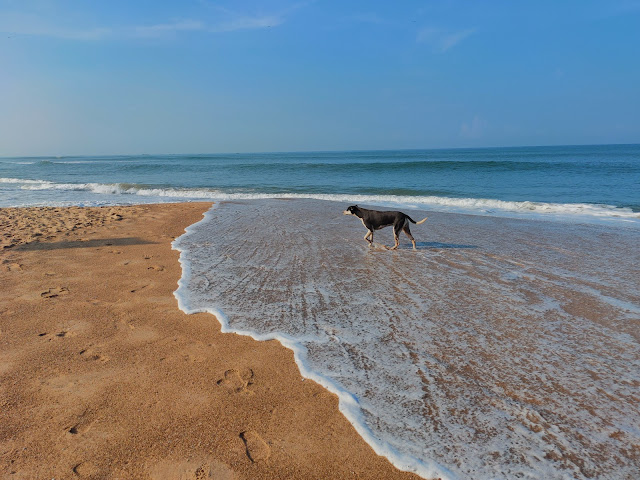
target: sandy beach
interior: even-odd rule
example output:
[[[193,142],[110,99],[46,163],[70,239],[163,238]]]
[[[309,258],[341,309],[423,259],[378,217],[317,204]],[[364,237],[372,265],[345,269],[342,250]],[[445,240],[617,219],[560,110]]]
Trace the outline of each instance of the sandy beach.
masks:
[[[70,2],[0,0],[1,107],[0,124],[0,480],[142,479],[147,480],[359,479],[376,480],[640,480],[640,101],[639,88],[640,0],[568,2],[323,2],[310,1]]]
[[[220,334],[220,324],[209,314],[186,315],[178,309],[173,293],[181,273],[177,253],[170,244],[189,225],[200,220],[210,203],[190,203],[117,207],[0,209],[0,427],[0,477],[14,479],[61,478],[219,479],[270,478],[419,478],[397,470],[385,459],[375,454],[338,410],[337,398],[314,382],[302,378],[290,351],[274,341],[260,342],[233,334]]]

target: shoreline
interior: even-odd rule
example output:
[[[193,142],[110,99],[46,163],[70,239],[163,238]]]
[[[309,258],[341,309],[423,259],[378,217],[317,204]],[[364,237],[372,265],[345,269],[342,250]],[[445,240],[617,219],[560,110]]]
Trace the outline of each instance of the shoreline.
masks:
[[[431,212],[426,230],[415,232],[419,251],[380,252],[364,248],[360,228],[326,202],[284,201],[228,202],[210,210],[211,203],[146,204],[103,207],[29,207],[0,209],[0,282],[7,286],[0,297],[0,474],[14,478],[155,478],[311,478],[420,478],[394,467],[420,472],[423,477],[464,474],[416,467],[415,458],[433,458],[450,449],[469,450],[471,457],[458,457],[463,464],[484,461],[482,442],[452,437],[452,442],[438,443],[439,424],[455,429],[488,429],[499,443],[528,445],[527,468],[549,473],[574,470],[577,479],[620,469],[621,478],[636,462],[629,389],[638,385],[637,376],[623,367],[639,362],[635,313],[639,310],[634,272],[634,231],[596,225],[564,224]],[[367,403],[375,385],[353,390],[362,379],[352,370],[332,387],[323,380],[327,374],[286,333],[267,335],[242,326],[242,317],[273,327],[280,294],[303,286],[295,302],[304,324],[308,322],[314,284],[327,272],[335,281],[319,289],[345,307],[353,303],[340,289],[363,281],[348,277],[365,265],[364,278],[376,279],[363,289],[371,295],[396,290],[384,303],[403,308],[422,298],[436,309],[418,311],[419,327],[433,331],[408,356],[421,372],[425,409],[423,431],[433,448],[429,455],[408,455],[413,463],[404,465],[399,449],[365,433],[370,424],[344,408],[344,391]],[[207,211],[217,212],[216,225],[199,233],[202,249],[193,258],[222,259],[194,277],[220,286],[228,297],[215,311],[182,300],[179,290],[192,274],[176,244],[205,220]],[[370,324],[374,331],[401,327],[393,308],[386,320],[369,311],[364,322],[354,310],[346,317],[358,325]],[[496,405],[516,423],[501,426],[483,415]],[[381,356],[401,355],[403,345],[379,344]],[[248,220],[277,214],[283,218],[268,228]],[[304,215],[331,226],[330,233],[318,235]],[[438,289],[401,285],[425,275]],[[621,463],[599,466],[596,446]],[[493,464],[503,474],[518,472],[518,464],[509,461]],[[304,242],[308,263],[295,256],[296,235]],[[355,412],[384,421],[376,412],[354,403]],[[463,304],[470,297],[475,315],[468,316]],[[376,236],[378,242],[388,243],[389,229]],[[253,271],[249,284],[243,280],[255,265],[270,267]],[[409,383],[396,386],[398,394],[415,387]],[[355,357],[331,362],[340,369]],[[226,267],[222,257],[243,259]],[[461,397],[475,401],[462,409]],[[340,319],[331,327],[345,332]],[[295,267],[305,274],[288,277]],[[601,390],[616,393],[602,398]],[[489,454],[499,459],[500,449]],[[520,370],[518,364],[536,366]]]
[[[185,228],[201,219],[211,203],[186,203],[104,207],[26,207],[0,210],[3,233],[0,276],[4,287],[0,303],[0,417],[0,472],[12,478],[42,478],[78,476],[82,478],[192,478],[203,473],[219,478],[354,478],[419,478],[396,469],[384,458],[377,456],[339,411],[337,398],[315,382],[302,380],[291,351],[275,342],[258,342],[236,335],[222,334],[220,324],[205,314],[186,315],[178,309],[172,294],[181,275],[177,252],[170,249],[171,240],[183,234]]]
[[[198,224],[179,241],[196,269],[184,273],[183,310],[224,312],[225,329],[260,339],[277,339],[294,349],[299,369],[337,393],[346,392],[360,404],[351,405],[359,415],[344,414],[356,425],[404,425],[397,412],[389,423],[382,403],[371,410],[376,391],[399,404],[417,406],[406,421],[421,425],[420,431],[406,429],[416,442],[396,430],[392,436],[362,435],[375,446],[401,444],[399,449],[381,449],[396,466],[432,475],[416,465],[415,458],[440,459],[443,452],[469,450],[458,461],[476,468],[484,460],[483,443],[495,441],[488,461],[495,474],[544,471],[548,478],[563,478],[561,472],[572,468],[579,479],[617,467],[621,474],[635,462],[623,446],[635,438],[620,440],[633,406],[623,399],[634,376],[625,379],[625,365],[639,360],[629,340],[637,337],[631,312],[638,311],[633,285],[638,282],[623,260],[633,254],[633,232],[591,225],[559,224],[431,212],[426,230],[416,231],[418,252],[407,251],[407,244],[394,253],[366,249],[358,228],[341,214],[336,203],[275,201],[225,203],[210,212],[213,222]],[[331,358],[329,364],[307,355],[305,345],[316,352],[335,344],[352,353]],[[605,448],[625,466],[599,466],[598,438],[610,436]],[[412,363],[390,370],[375,370],[382,359],[399,357]],[[404,325],[433,332],[424,337],[409,336],[392,342]],[[495,445],[529,445],[522,458]],[[452,428],[453,441],[437,436],[442,424]],[[470,445],[463,432],[471,428],[483,433]],[[354,343],[354,335],[365,335],[365,342],[380,347],[368,352],[364,344]],[[405,465],[398,452],[411,452],[412,467]],[[594,357],[613,370],[589,367]],[[621,394],[606,398],[590,392],[605,390]],[[391,235],[388,229],[375,237],[382,243]],[[613,411],[627,411],[624,417],[603,413],[611,407]],[[273,219],[267,224],[252,222],[255,217]],[[420,445],[434,445],[429,453],[419,452]],[[382,304],[384,314],[365,307]],[[367,378],[385,378],[387,382],[368,382]],[[453,475],[442,469],[439,474],[448,478]],[[566,433],[558,439],[556,428]],[[396,394],[387,388],[397,384]]]
[[[377,454],[387,459],[400,471],[413,473],[424,479],[439,478],[454,478],[453,474],[444,467],[432,461],[413,457],[403,452],[398,451],[391,445],[378,438],[367,424],[357,397],[328,376],[320,374],[312,369],[306,360],[306,349],[300,339],[279,332],[260,334],[250,330],[240,330],[231,326],[229,320],[224,312],[216,308],[191,308],[185,304],[185,299],[181,294],[181,290],[188,289],[189,278],[191,274],[189,262],[180,248],[180,241],[193,233],[201,222],[207,222],[213,209],[219,208],[222,204],[215,204],[205,212],[202,219],[186,228],[184,234],[172,242],[172,248],[180,253],[179,261],[182,267],[183,275],[178,283],[178,288],[174,293],[180,310],[188,314],[206,313],[216,318],[220,325],[222,333],[245,336],[259,342],[276,341],[293,353],[294,360],[302,377],[319,385],[338,398],[338,408],[359,435],[373,450]]]

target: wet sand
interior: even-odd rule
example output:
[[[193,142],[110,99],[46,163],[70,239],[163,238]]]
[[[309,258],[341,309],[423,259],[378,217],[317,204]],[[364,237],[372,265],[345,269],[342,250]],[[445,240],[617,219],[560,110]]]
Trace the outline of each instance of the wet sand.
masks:
[[[0,209],[0,466],[0,477],[13,479],[62,478],[221,479],[268,478],[418,478],[395,469],[387,460],[375,454],[338,410],[338,398],[315,383],[301,378],[291,352],[275,341],[259,342],[233,334],[220,334],[220,324],[208,314],[187,315],[179,311],[173,293],[181,273],[177,252],[171,249],[171,241],[202,216],[211,204],[192,203],[121,207]]]
[[[386,452],[396,465],[412,465],[426,476],[440,475],[452,478],[636,479],[640,466],[640,258],[638,249],[640,232],[636,227],[411,211],[415,220],[428,215],[428,222],[410,227],[418,243],[415,252],[403,234],[398,251],[386,251],[381,245],[393,245],[391,228],[375,232],[376,248],[369,248],[363,238],[365,230],[358,218],[342,215],[345,204],[314,200],[266,200],[221,203],[176,243],[192,274],[185,277],[178,294],[187,310],[219,309],[226,314],[228,330],[248,333],[259,338],[280,338],[298,352],[296,357],[304,372],[342,396],[341,407],[379,452]]]

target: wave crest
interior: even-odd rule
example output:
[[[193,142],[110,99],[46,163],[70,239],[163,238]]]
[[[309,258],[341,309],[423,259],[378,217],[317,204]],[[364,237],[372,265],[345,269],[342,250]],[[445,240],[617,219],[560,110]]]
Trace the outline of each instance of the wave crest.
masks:
[[[482,198],[458,198],[442,196],[424,196],[381,194],[334,194],[281,192],[269,193],[253,191],[225,191],[213,188],[164,188],[159,186],[121,183],[56,183],[45,180],[39,180],[8,178],[0,178],[0,183],[14,184],[24,190],[86,191],[94,194],[155,197],[160,201],[167,200],[203,200],[222,201],[271,199],[275,198],[300,199],[312,199],[383,206],[398,208],[429,209],[462,213],[501,216],[554,216],[566,218],[579,217],[584,220],[615,219],[640,223],[640,212],[635,212],[631,208],[600,204],[574,203],[551,203],[527,201],[510,201]]]

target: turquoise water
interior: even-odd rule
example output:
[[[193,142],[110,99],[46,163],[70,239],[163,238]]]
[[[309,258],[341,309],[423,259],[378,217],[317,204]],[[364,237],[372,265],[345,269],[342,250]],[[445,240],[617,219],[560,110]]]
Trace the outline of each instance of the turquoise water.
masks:
[[[121,156],[0,158],[0,206],[51,205],[99,205],[212,199],[216,200],[285,197],[313,198],[366,204],[496,215],[542,215],[567,218],[580,216],[582,220],[622,219],[633,222],[640,220],[640,145],[604,145],[600,146],[582,146],[423,150],[193,155],[143,155]]]

